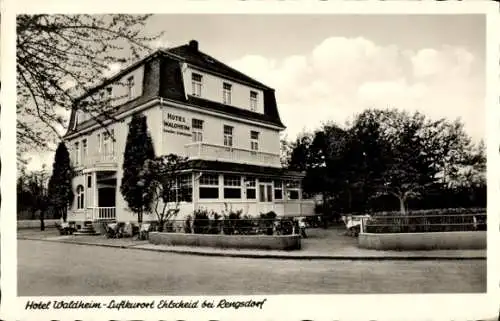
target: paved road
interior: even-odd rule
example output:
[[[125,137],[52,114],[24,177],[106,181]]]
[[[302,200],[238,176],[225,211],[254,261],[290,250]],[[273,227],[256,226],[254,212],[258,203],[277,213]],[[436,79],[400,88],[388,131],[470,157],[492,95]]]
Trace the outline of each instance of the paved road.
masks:
[[[302,261],[191,256],[126,249],[121,249],[27,240],[18,240],[18,296],[103,295],[205,295],[258,294],[403,293],[482,292],[486,292],[486,260],[460,261]]]

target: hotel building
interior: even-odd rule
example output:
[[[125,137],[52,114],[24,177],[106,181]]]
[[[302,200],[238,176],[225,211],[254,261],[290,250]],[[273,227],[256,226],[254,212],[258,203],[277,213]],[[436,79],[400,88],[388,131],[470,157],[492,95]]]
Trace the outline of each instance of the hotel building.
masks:
[[[183,46],[159,50],[115,75],[81,97],[72,112],[69,129],[65,138],[76,174],[73,183],[75,198],[74,203],[68,215],[68,220],[77,222],[113,219],[120,221],[137,221],[136,215],[130,211],[120,191],[123,159],[129,123],[133,114],[140,113],[146,116],[156,155],[175,154],[189,158],[189,169],[180,176],[176,188],[176,196],[180,210],[177,219],[183,219],[197,209],[204,208],[221,213],[224,209],[243,210],[243,214],[254,215],[274,211],[279,215],[294,216],[312,215],[314,211],[314,201],[302,199],[301,182],[304,174],[283,169],[280,162],[280,132],[285,129],[278,112],[274,90],[215,59],[199,50],[197,40]],[[80,106],[95,97],[120,97],[111,101],[109,108],[112,117],[104,117],[99,121],[82,111]],[[157,219],[154,214],[145,214],[144,221]]]

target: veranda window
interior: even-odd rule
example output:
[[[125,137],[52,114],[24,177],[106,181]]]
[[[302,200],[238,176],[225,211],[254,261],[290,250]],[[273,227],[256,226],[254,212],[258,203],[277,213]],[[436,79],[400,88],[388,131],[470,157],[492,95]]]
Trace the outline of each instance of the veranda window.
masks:
[[[253,177],[246,177],[245,179],[246,197],[248,199],[256,199],[256,179]]]
[[[287,199],[290,200],[295,200],[299,199],[300,183],[299,181],[287,181],[286,183],[286,187]]]
[[[227,199],[240,199],[241,197],[241,180],[240,176],[224,175],[224,198]]]
[[[219,197],[219,178],[218,174],[202,174],[199,181],[199,195],[200,199],[218,199]]]

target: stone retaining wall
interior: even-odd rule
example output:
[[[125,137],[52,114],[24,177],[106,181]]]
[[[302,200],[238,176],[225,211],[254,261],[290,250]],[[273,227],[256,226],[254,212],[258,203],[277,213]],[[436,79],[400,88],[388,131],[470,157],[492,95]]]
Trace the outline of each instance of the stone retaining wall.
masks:
[[[486,249],[486,231],[467,231],[465,232],[439,232],[417,233],[389,233],[385,234],[371,233],[361,233],[358,237],[358,246],[362,248],[381,250],[423,250],[446,249]]]
[[[300,235],[278,235],[274,236],[264,235],[224,235],[220,234],[216,235],[202,234],[170,233],[150,232],[149,237],[150,243],[155,244],[208,247],[225,248],[253,249],[276,250],[299,250],[301,247],[301,240]]]

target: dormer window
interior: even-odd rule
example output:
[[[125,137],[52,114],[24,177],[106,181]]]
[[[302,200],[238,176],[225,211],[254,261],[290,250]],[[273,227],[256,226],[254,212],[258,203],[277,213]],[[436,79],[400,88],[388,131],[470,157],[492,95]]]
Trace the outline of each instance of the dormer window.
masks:
[[[223,103],[227,105],[230,105],[231,103],[231,91],[232,85],[228,83],[223,83]]]
[[[202,83],[202,75],[194,73],[192,73],[192,95],[194,96],[201,97]]]
[[[250,91],[250,110],[255,112],[257,109],[257,101],[258,93],[254,91]]]
[[[127,85],[127,96],[128,100],[130,100],[134,98],[134,76],[131,76],[127,78],[126,87]]]
[[[109,87],[106,87],[106,97],[107,99],[111,99],[112,97],[113,92],[112,94],[113,88],[111,86],[107,86]]]

